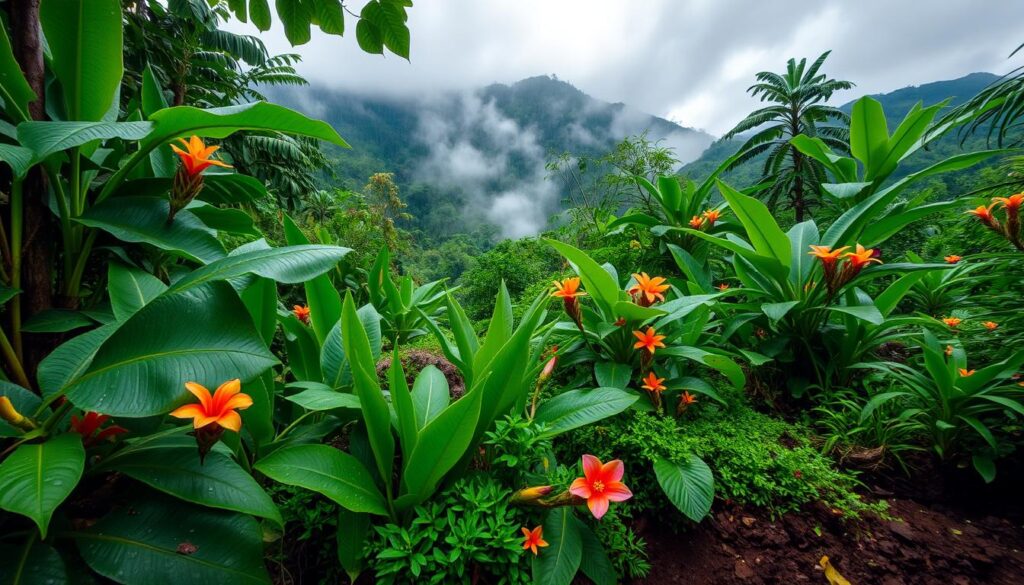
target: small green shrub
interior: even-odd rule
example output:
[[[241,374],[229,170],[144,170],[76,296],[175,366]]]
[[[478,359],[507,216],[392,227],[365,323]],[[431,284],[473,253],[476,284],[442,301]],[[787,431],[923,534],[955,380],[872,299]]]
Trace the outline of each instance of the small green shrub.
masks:
[[[617,575],[626,579],[643,579],[649,574],[651,567],[648,557],[645,539],[636,534],[617,509],[612,509],[599,522],[595,522],[594,530],[604,549]]]
[[[412,520],[404,526],[389,523],[375,528],[376,536],[370,543],[367,558],[379,584],[388,585],[411,584],[452,584],[491,583],[499,585],[517,585],[530,583],[530,555],[522,549],[520,527],[526,525],[526,513],[509,505],[510,491],[485,475],[468,479],[462,479],[433,499],[414,509]]]

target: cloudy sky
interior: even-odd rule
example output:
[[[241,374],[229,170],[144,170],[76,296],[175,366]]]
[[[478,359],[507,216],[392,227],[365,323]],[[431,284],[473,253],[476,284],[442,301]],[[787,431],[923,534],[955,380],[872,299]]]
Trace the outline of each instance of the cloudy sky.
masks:
[[[1012,65],[1005,57],[1024,39],[1019,30],[1024,18],[1024,2],[1013,0],[933,0],[929,2],[890,0],[789,0],[772,2],[761,0],[420,0],[410,11],[412,62],[390,55],[383,57],[361,53],[351,32],[343,39],[314,32],[313,42],[292,50],[279,27],[262,36],[273,52],[298,52],[303,56],[302,73],[318,84],[370,93],[411,94],[454,89],[470,89],[496,81],[509,82],[538,74],[554,74],[602,100],[628,103],[640,109],[721,135],[755,104],[744,94],[755,72],[766,69],[781,70],[790,56],[814,58],[824,50],[833,50],[825,72],[858,83],[854,94],[836,97],[843,102],[856,95],[888,91],[907,85],[952,78],[976,71],[1006,72]],[[234,30],[256,32],[251,25],[235,24]],[[357,10],[362,2],[349,1]]]

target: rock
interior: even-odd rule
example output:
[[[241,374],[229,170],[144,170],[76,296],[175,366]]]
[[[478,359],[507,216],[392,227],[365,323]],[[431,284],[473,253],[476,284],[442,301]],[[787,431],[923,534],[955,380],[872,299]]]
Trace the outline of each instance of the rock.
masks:
[[[907,542],[915,542],[916,538],[915,531],[906,523],[902,521],[892,521],[888,523],[890,531]]]
[[[736,576],[741,579],[749,579],[755,576],[754,570],[742,559],[737,559],[735,562],[734,571]]]

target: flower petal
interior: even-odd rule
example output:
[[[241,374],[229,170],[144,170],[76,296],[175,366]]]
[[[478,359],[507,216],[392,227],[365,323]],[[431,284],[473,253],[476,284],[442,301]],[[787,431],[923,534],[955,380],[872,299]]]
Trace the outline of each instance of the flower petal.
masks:
[[[223,408],[226,410],[235,410],[233,409],[243,410],[253,405],[253,399],[247,394],[239,393],[228,399]]]
[[[217,389],[213,396],[212,407],[212,411],[218,414],[224,411],[225,405],[231,398],[239,393],[241,389],[240,379],[234,379],[223,383]]]
[[[242,422],[239,414],[235,411],[231,410],[226,412],[217,419],[217,423],[221,426],[232,431],[239,432],[241,428]]]
[[[200,403],[205,411],[209,411],[213,402],[212,397],[208,389],[201,385],[195,382],[186,382],[185,385],[186,389],[199,399]]]
[[[585,478],[576,478],[570,486],[569,491],[572,494],[582,498],[589,498],[592,492]]]
[[[598,495],[596,494],[589,498],[587,502],[588,507],[595,518],[599,520],[605,515],[609,507],[609,499],[603,494]]]
[[[582,465],[585,478],[590,482],[599,477],[602,465],[600,460],[592,455],[584,454],[582,457]]]
[[[206,411],[198,404],[192,403],[180,407],[169,413],[169,415],[178,418],[196,418],[205,417]]]
[[[616,481],[606,485],[604,493],[608,500],[614,502],[620,502],[630,499],[633,495],[630,489],[623,483]]]
[[[624,474],[624,466],[621,460],[616,459],[604,464],[601,468],[601,475],[606,485],[615,482],[619,482],[622,478]]]

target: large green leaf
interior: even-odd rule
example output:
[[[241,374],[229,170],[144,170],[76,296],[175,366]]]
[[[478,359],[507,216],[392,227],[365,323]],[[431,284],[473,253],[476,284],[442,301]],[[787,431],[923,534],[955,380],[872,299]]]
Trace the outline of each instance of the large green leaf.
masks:
[[[791,265],[791,247],[790,240],[778,225],[771,213],[762,202],[752,197],[742,194],[721,181],[717,181],[718,188],[743,226],[750,242],[756,252],[760,255],[774,258],[787,268]]]
[[[337,557],[339,562],[345,570],[351,582],[355,583],[364,566],[365,546],[371,527],[369,514],[352,512],[339,506],[338,527],[336,534],[337,550]]]
[[[597,585],[616,585],[618,578],[617,574],[609,559],[604,546],[594,532],[575,516],[569,515],[576,524],[576,529],[581,537],[582,545],[582,551],[580,567],[581,572]]]
[[[0,583],[7,585],[31,585],[43,583],[50,585],[65,585],[69,583],[68,574],[63,560],[58,552],[52,547],[45,543],[39,541],[36,534],[32,533],[29,537],[30,541],[24,545],[0,546],[0,558],[5,559],[0,565]]]
[[[420,430],[415,447],[406,465],[403,480],[408,492],[413,498],[410,504],[418,504],[430,497],[444,476],[464,456],[472,441],[480,413],[482,390],[469,393],[447,408]]]
[[[85,454],[80,434],[69,433],[54,437],[44,442],[31,444],[22,444],[0,464],[0,509],[26,516],[33,520],[45,539],[53,511],[70,495],[80,479],[84,468]]]
[[[174,294],[165,294],[152,301],[126,321],[99,348],[86,371],[66,386],[69,399],[81,408],[118,416],[139,417],[166,413],[177,404],[192,398],[183,387],[186,382],[194,381],[211,388],[236,377],[246,382],[277,363],[258,334],[244,305],[229,284],[214,282]]]
[[[819,231],[813,220],[807,220],[792,227],[787,234],[791,244],[792,265],[790,267],[790,282],[798,287],[802,287],[814,267],[814,259],[809,253],[812,245],[817,245],[819,241]]]
[[[336,389],[352,385],[352,374],[345,351],[342,336],[340,321],[335,323],[323,343],[320,357],[324,380],[328,385]],[[368,339],[372,356],[374,361],[380,356],[382,341],[382,335],[380,317],[372,303],[359,308],[357,312]]]
[[[143,148],[165,143],[172,139],[187,135],[196,135],[206,137],[223,138],[241,130],[266,130],[306,136],[326,141],[347,148],[347,144],[327,122],[309,118],[302,114],[282,106],[265,102],[253,102],[234,106],[203,109],[187,106],[178,106],[158,111],[149,118],[156,126],[152,134],[146,138]]]
[[[419,428],[417,423],[415,410],[405,374],[398,351],[398,347],[394,347],[390,366],[388,370],[388,380],[391,403],[395,411],[397,420],[396,428],[399,436],[404,458],[407,462],[417,442]]]
[[[543,436],[552,437],[565,432],[615,415],[625,410],[639,399],[639,394],[616,388],[597,388],[592,390],[574,390],[562,393],[543,403],[538,409],[535,421],[546,425]]]
[[[888,150],[889,135],[885,115],[881,103],[869,96],[865,96],[855,102],[851,112],[850,131],[850,151],[865,167],[865,180],[871,180],[875,178]]]
[[[209,228],[187,210],[178,211],[172,223],[167,223],[169,204],[166,199],[154,197],[119,197],[90,207],[77,221],[85,225],[101,229],[124,241],[150,244],[164,250],[177,253],[189,259],[204,263],[208,263],[225,257],[224,247],[217,239],[215,230]]]
[[[168,286],[151,274],[134,266],[130,266],[118,261],[112,261],[108,268],[108,291],[113,312],[118,321],[124,321],[166,290]]]
[[[72,533],[84,560],[92,570],[109,579],[127,585],[178,585],[185,578],[191,582],[227,585],[269,585],[270,580],[263,563],[262,533],[257,522],[250,516],[188,505],[169,498],[148,496],[138,498],[115,510],[88,529]]]
[[[360,409],[360,403],[357,395],[337,391],[326,385],[314,382],[297,382],[289,385],[289,387],[296,387],[305,388],[302,392],[285,397],[287,400],[296,404],[307,410],[316,411],[332,410],[342,408]]]
[[[830,311],[847,314],[871,324],[875,325],[879,325],[884,322],[884,317],[875,305],[856,305],[852,306],[838,305],[829,307]]]
[[[432,365],[428,365],[423,368],[414,381],[412,392],[412,398],[416,419],[417,428],[421,429],[439,415],[449,405],[450,397],[450,389],[447,379],[439,369]]]
[[[158,490],[195,504],[234,511],[270,519],[281,526],[283,522],[280,513],[272,500],[254,479],[226,454],[218,450],[210,451],[201,463],[194,439],[186,436],[173,435],[157,439],[144,441],[120,451],[102,462],[103,468],[119,471]]]
[[[16,123],[28,118],[28,104],[36,100],[37,96],[28,83],[13,53],[12,46],[5,27],[0,27],[0,96],[9,115]]]
[[[329,333],[337,324],[341,315],[342,304],[340,295],[333,285],[328,275],[324,274],[306,280],[304,287],[306,295],[306,301],[310,309],[310,322],[319,342],[323,345]],[[309,245],[309,240],[287,214],[283,219],[283,227],[286,240],[289,245]]]
[[[686,516],[696,522],[701,521],[710,511],[714,495],[714,480],[710,468],[698,456],[690,454],[685,462],[679,464],[660,458],[654,462],[655,475],[662,489],[671,502]]]
[[[586,292],[591,295],[601,308],[604,315],[614,321],[613,309],[619,298],[620,289],[617,282],[603,267],[593,260],[584,252],[568,244],[556,240],[546,239],[544,240],[575,266]]]
[[[29,121],[18,125],[17,130],[19,142],[25,147],[33,151],[37,160],[42,160],[55,153],[95,141],[116,138],[132,141],[141,140],[154,130],[150,122],[93,122],[71,121]]]
[[[42,360],[37,371],[37,376],[40,388],[44,396],[49,396],[61,390],[74,379],[86,371],[100,345],[116,331],[119,323],[112,323],[76,336],[59,346]]]
[[[535,585],[571,585],[581,564],[583,545],[582,538],[577,528],[577,522],[571,509],[562,507],[550,510],[543,524],[543,536],[550,546],[542,548],[533,563],[533,576]]]
[[[327,445],[297,445],[280,449],[257,462],[254,468],[277,482],[297,486],[323,494],[341,506],[353,512],[364,512],[379,515],[388,515],[385,501],[368,470],[353,456]]]
[[[380,388],[373,354],[367,334],[356,310],[352,295],[347,293],[342,310],[341,325],[344,350],[352,372],[354,392],[359,397],[362,408],[363,417],[380,476],[384,478],[390,478],[394,460],[394,441],[391,431],[389,407]]]
[[[251,273],[283,283],[298,283],[308,281],[330,270],[351,250],[343,247],[319,245],[298,245],[278,248],[255,250],[238,254],[233,254],[195,270],[172,285],[170,291],[175,292],[184,290],[213,281],[229,279]]]
[[[40,3],[39,18],[52,59],[48,62],[61,85],[69,119],[95,121],[102,119],[110,109],[124,73],[123,60],[121,3],[117,0],[47,0]]]
[[[607,361],[595,364],[594,369],[595,376],[598,386],[609,388],[614,388],[625,389],[631,380],[633,369],[631,365]]]

